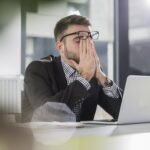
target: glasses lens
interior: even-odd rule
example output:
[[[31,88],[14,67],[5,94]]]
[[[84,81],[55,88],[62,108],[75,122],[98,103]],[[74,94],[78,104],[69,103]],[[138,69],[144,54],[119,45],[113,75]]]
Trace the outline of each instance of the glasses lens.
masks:
[[[97,40],[99,37],[99,32],[97,31],[93,31],[92,33],[91,31],[91,36],[93,40]]]
[[[79,32],[78,36],[79,38],[80,39],[85,40],[90,37],[91,39],[96,40],[97,40],[99,36],[99,32],[98,31],[94,31],[92,32]]]
[[[89,36],[88,32],[80,31],[78,34],[79,39],[86,40]]]

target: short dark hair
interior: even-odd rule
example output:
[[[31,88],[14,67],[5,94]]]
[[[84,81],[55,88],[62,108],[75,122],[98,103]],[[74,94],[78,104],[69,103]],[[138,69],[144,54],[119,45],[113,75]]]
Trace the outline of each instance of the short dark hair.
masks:
[[[56,41],[62,36],[63,36],[64,31],[71,25],[78,25],[91,26],[91,24],[88,18],[83,16],[77,15],[71,15],[66,17],[65,17],[59,20],[56,24],[54,31],[54,36]]]

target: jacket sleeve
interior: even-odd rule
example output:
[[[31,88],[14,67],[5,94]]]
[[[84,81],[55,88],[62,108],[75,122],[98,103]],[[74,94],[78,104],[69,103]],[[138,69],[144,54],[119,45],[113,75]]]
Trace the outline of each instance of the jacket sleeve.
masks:
[[[56,75],[52,73],[50,75],[49,73],[46,68],[46,67],[42,62],[38,61],[35,61],[31,63],[26,70],[25,75],[24,85],[25,89],[25,93],[31,105],[34,110],[38,107],[42,105],[47,102],[55,102],[66,103],[72,110],[72,108],[74,105],[74,103],[82,98],[86,98],[88,96],[88,92],[84,86],[79,81],[75,81],[69,85],[65,88],[61,90],[58,90],[55,78]]]
[[[113,98],[108,96],[104,94],[103,90],[100,88],[99,97],[98,104],[108,113],[115,119],[117,119],[119,114],[121,104],[122,100],[122,96],[123,92],[121,88],[120,90],[119,86],[117,90],[118,90],[119,97],[117,98]]]

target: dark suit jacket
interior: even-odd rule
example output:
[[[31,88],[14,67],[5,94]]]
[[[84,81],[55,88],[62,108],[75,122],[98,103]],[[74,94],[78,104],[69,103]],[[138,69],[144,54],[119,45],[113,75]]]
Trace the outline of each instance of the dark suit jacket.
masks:
[[[24,98],[22,104],[22,113],[23,121],[30,121],[34,110],[40,106],[47,102],[54,102],[65,103],[71,110],[73,107],[75,102],[82,98],[84,98],[85,99],[82,106],[80,120],[93,120],[95,113],[97,104],[99,104],[105,110],[115,118],[117,118],[120,107],[121,101],[121,96],[117,99],[111,98],[107,96],[103,93],[102,89],[97,83],[95,78],[91,79],[90,84],[91,84],[91,88],[88,92],[86,89],[79,81],[75,81],[69,85],[67,85],[67,82],[65,76],[60,59],[60,57],[57,57],[50,61],[46,58],[45,60],[37,61],[32,62],[27,68],[25,73],[24,88]]]

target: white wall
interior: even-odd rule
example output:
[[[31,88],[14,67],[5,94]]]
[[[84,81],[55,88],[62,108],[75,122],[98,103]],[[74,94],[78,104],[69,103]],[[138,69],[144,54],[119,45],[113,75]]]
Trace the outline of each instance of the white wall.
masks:
[[[54,1],[46,2],[42,1],[44,2],[39,2],[38,7],[38,11],[37,13],[33,13],[29,12],[27,13],[26,28],[27,31],[26,32],[27,36],[44,37],[54,37],[53,34],[54,28],[57,21],[61,18],[67,15],[67,3],[63,1]]]
[[[92,23],[92,25],[94,30],[98,30],[100,32],[100,36],[99,40],[102,41],[113,42],[114,38],[114,24],[113,26],[114,22],[113,23],[114,19],[114,0],[91,0],[89,1],[90,3],[90,19]]]
[[[21,72],[21,13],[20,4],[18,3],[13,2],[9,1],[9,3],[4,2],[3,4],[1,1],[0,6],[0,47],[0,74],[20,74]]]

